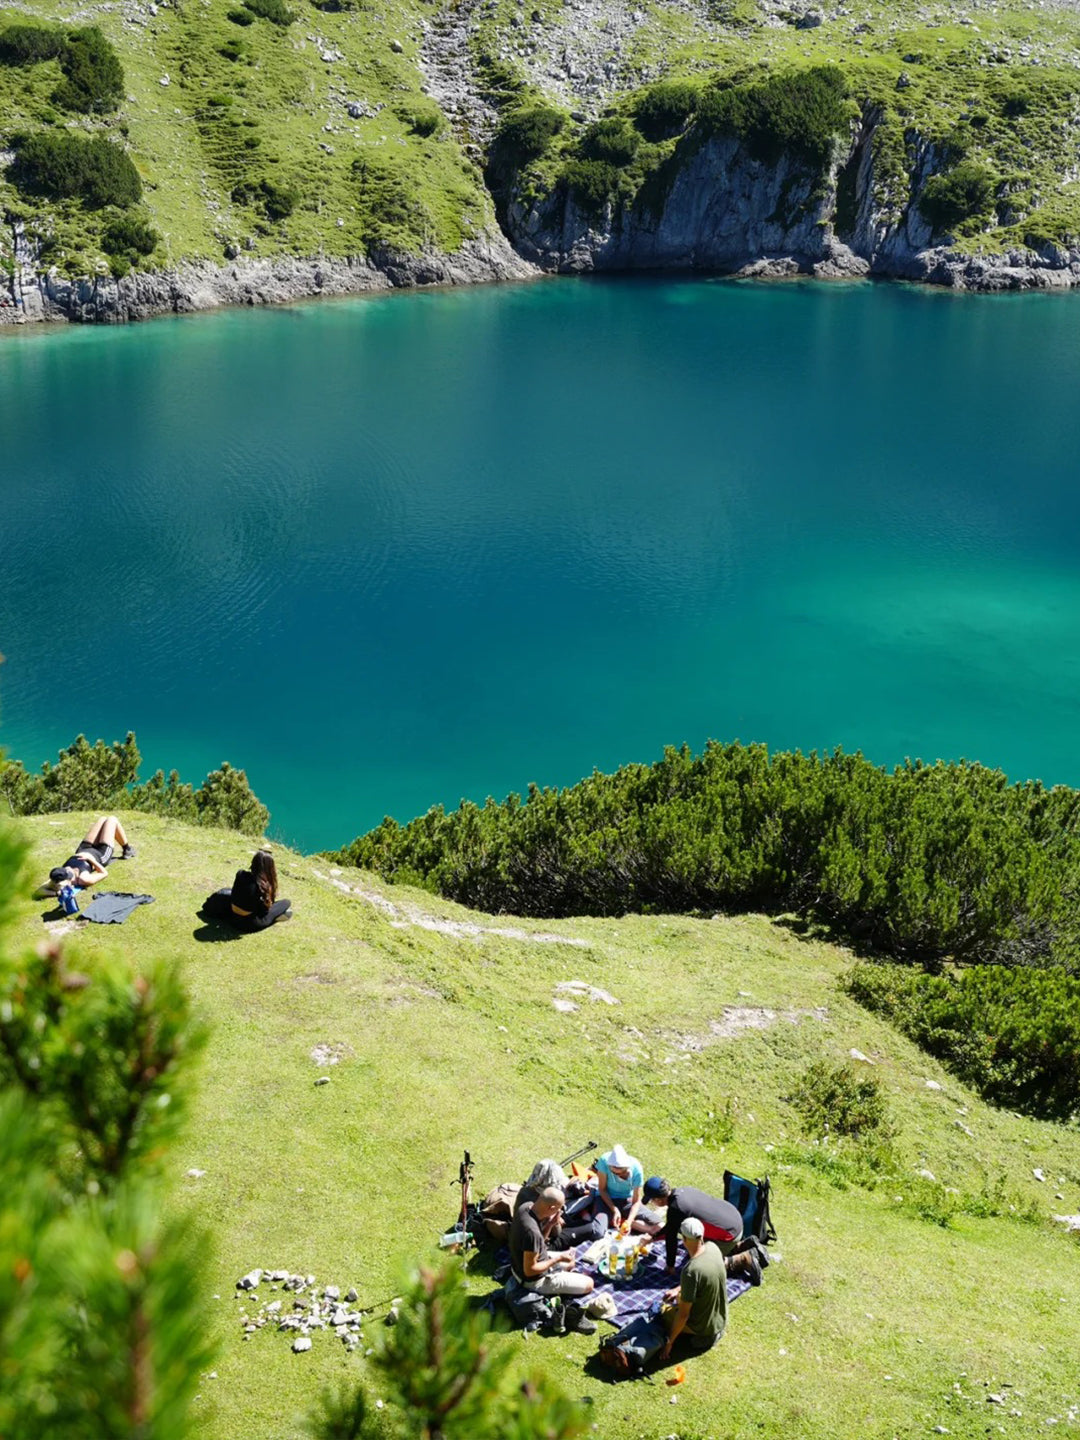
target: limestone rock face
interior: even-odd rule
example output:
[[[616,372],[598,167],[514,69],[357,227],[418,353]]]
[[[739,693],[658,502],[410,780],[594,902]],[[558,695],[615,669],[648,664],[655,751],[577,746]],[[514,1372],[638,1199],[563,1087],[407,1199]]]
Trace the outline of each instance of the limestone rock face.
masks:
[[[811,174],[797,158],[785,154],[773,165],[753,158],[737,138],[716,137],[703,141],[677,170],[665,193],[646,187],[630,206],[609,203],[602,215],[587,212],[561,187],[528,202],[513,197],[507,209],[507,231],[519,253],[545,271],[563,273],[648,270],[694,270],[746,275],[813,275],[823,278],[881,275],[979,290],[1067,287],[1080,284],[1080,248],[1054,247],[1042,252],[1026,250],[987,256],[961,254],[952,245],[937,243],[916,202],[927,179],[943,166],[943,156],[915,137],[913,170],[903,185],[876,175],[873,141],[877,117],[870,111],[854,130],[849,143],[824,177]]]
[[[318,295],[344,295],[422,285],[454,285],[529,278],[536,269],[515,253],[501,234],[468,241],[458,252],[405,256],[389,252],[357,258],[236,256],[220,266],[208,262],[184,264],[167,271],[133,271],[119,280],[106,276],[71,280],[53,272],[38,274],[35,254],[22,238],[17,236],[14,273],[0,277],[0,324],[55,320],[119,323],[170,313],[187,313],[228,305],[259,305],[289,302]]]

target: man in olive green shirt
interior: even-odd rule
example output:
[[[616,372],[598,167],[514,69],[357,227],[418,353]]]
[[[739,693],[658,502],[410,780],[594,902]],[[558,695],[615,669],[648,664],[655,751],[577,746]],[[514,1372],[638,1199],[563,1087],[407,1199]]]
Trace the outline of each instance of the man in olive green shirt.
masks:
[[[665,1298],[678,1304],[667,1315],[668,1338],[660,1354],[661,1361],[667,1361],[677,1340],[685,1334],[692,1351],[699,1352],[709,1349],[723,1333],[727,1319],[727,1276],[724,1256],[715,1244],[705,1241],[702,1221],[689,1216],[680,1226],[680,1234],[690,1258],[682,1272],[679,1286],[668,1292]]]

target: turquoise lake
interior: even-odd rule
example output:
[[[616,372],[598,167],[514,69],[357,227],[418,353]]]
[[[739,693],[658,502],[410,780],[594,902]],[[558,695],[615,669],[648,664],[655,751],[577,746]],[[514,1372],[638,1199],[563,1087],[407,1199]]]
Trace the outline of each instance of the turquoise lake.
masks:
[[[0,743],[34,768],[80,732],[111,739],[136,730],[147,774],[161,765],[197,782],[224,758],[246,769],[278,836],[310,849],[342,844],[389,813],[404,820],[436,803],[574,781],[592,768],[656,758],[665,744],[736,738],[782,747],[862,749],[874,761],[970,757],[1020,778],[1080,784],[1080,306],[1064,296],[968,297],[898,286],[568,280],[224,313],[115,330],[83,329],[0,336]]]

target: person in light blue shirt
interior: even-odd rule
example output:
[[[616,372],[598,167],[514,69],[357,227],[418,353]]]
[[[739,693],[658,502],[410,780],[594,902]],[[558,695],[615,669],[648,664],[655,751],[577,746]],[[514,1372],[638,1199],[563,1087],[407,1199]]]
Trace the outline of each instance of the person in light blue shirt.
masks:
[[[619,1144],[596,1161],[595,1169],[598,1177],[598,1196],[601,1204],[608,1210],[612,1226],[625,1225],[628,1230],[644,1228],[636,1221],[642,1203],[644,1176],[642,1165]]]

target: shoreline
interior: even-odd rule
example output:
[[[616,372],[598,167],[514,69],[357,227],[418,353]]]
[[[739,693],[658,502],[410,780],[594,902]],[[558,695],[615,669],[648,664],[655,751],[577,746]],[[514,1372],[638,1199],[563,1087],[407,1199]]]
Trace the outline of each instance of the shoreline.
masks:
[[[1052,258],[1029,251],[994,257],[959,255],[944,247],[911,255],[907,263],[890,268],[873,266],[850,251],[816,261],[800,256],[764,256],[731,270],[687,265],[624,267],[592,263],[592,257],[579,255],[570,264],[542,265],[520,255],[501,234],[467,242],[459,252],[406,256],[387,252],[370,257],[299,257],[237,258],[220,265],[205,261],[186,262],[167,270],[133,271],[119,280],[106,276],[69,279],[24,271],[12,278],[7,303],[0,306],[0,334],[68,324],[120,325],[173,315],[205,313],[224,308],[251,308],[408,290],[531,281],[565,275],[628,278],[804,280],[827,282],[866,280],[919,285],[940,291],[983,295],[1080,291],[1080,252],[1057,252]]]

